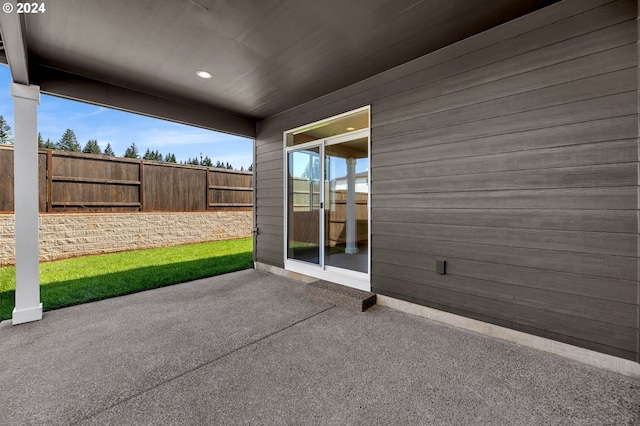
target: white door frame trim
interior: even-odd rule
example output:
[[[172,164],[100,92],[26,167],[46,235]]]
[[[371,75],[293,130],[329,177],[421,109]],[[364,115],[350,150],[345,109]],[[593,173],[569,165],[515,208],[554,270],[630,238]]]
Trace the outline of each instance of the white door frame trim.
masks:
[[[292,129],[283,132],[283,146],[284,150],[283,161],[283,195],[284,199],[283,216],[283,263],[286,270],[333,282],[361,290],[371,291],[371,187],[370,183],[371,163],[371,114],[370,105],[363,107]],[[288,153],[297,151],[316,146],[320,146],[320,174],[321,178],[320,201],[324,208],[324,153],[325,146],[341,143],[346,141],[363,137],[367,137],[369,167],[367,179],[369,183],[368,188],[368,202],[367,206],[368,218],[368,258],[367,273],[360,272],[324,265],[324,243],[320,244],[320,254],[319,265],[288,258],[288,183]],[[301,130],[319,126],[326,122],[367,110],[369,116],[369,128],[349,132],[292,146],[287,146],[287,135]],[[320,208],[320,235],[324,237],[324,209]]]

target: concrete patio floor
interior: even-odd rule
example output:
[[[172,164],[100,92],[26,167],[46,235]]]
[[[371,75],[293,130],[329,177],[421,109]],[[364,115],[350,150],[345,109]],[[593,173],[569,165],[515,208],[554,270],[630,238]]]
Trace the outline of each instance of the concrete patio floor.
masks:
[[[304,284],[260,271],[245,271],[49,312],[42,321],[13,327],[9,322],[0,323],[0,424],[58,424],[81,423],[110,424],[567,424],[640,424],[640,380],[607,372],[557,356],[483,336],[382,307],[374,307],[364,313],[352,312],[306,294]]]

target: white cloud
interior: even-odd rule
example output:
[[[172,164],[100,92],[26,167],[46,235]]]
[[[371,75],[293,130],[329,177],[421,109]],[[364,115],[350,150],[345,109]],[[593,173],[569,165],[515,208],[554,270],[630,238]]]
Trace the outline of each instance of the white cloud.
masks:
[[[97,107],[95,110],[87,113],[77,113],[69,119],[71,120],[75,120],[82,119],[94,116],[105,112],[109,110],[108,109],[103,107]]]
[[[162,128],[162,125],[154,128],[139,130],[132,135],[139,145],[151,148],[171,147],[197,145],[202,145],[219,146],[237,143],[246,144],[250,147],[251,140],[215,132],[184,126],[184,129],[175,129],[171,130]]]

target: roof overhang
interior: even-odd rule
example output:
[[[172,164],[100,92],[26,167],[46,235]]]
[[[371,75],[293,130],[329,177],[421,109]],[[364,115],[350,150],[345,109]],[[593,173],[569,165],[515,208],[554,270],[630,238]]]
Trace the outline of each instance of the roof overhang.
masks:
[[[23,15],[15,13],[8,13],[4,12],[0,14],[0,33],[2,37],[2,45],[4,53],[4,58],[10,67],[13,81],[17,83],[29,85],[28,56],[24,34]],[[12,10],[15,10],[15,0],[8,2],[4,2],[5,8],[7,4],[12,5]]]
[[[308,1],[274,0],[268,2],[211,0],[109,0],[58,0],[46,4],[47,12],[35,14],[0,13],[0,27],[6,58],[16,82],[40,85],[41,92],[254,138],[255,122],[350,85],[471,36],[544,7],[557,0],[373,0],[346,2],[339,0]],[[198,70],[210,71],[214,77],[205,81],[195,75]]]

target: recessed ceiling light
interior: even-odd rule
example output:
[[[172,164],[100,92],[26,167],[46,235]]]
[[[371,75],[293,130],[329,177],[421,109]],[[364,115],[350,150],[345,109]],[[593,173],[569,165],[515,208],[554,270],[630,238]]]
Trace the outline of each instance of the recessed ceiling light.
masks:
[[[353,127],[349,127],[345,129],[348,131],[352,131],[356,129]]]
[[[212,74],[206,71],[204,71],[200,70],[202,71],[197,71],[196,74],[198,76],[201,78],[206,79],[212,78]]]

